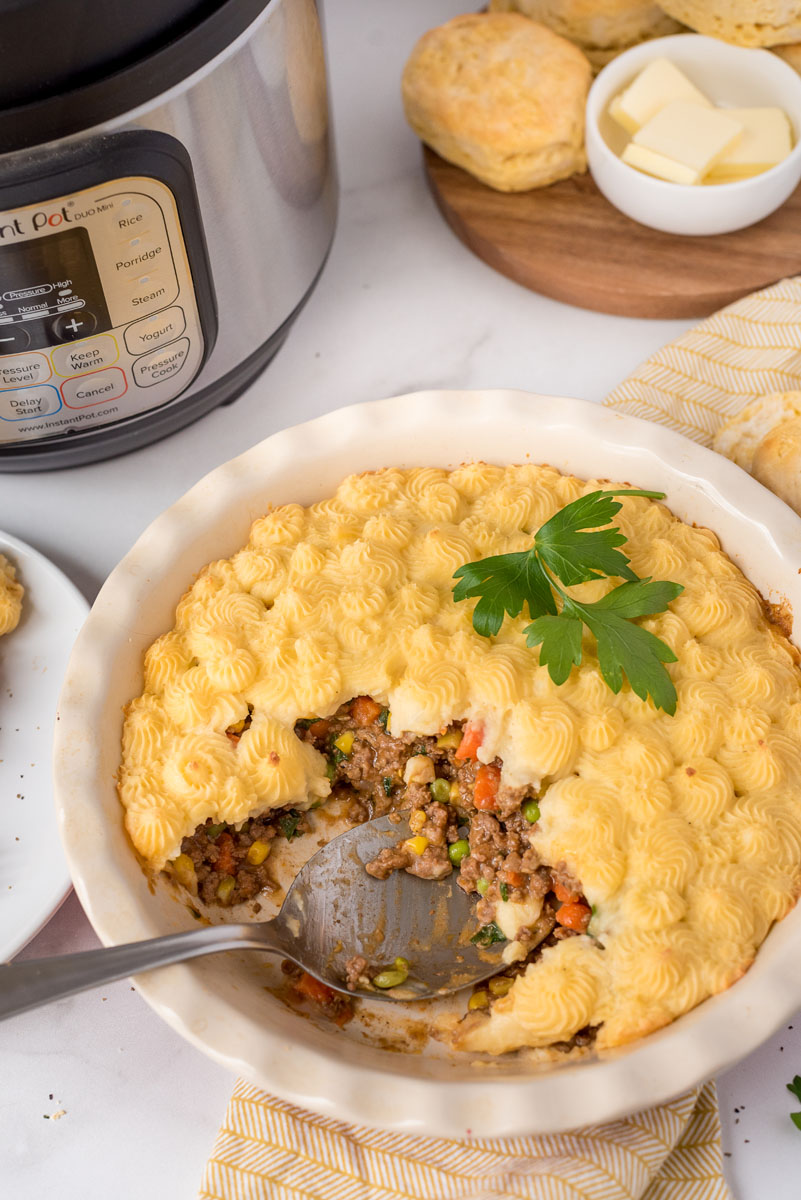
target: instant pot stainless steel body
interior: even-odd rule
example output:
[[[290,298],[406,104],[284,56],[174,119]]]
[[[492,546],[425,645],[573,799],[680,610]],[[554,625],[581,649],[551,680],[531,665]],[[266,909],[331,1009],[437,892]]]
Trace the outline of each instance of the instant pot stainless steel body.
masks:
[[[49,97],[21,107],[22,126],[0,114],[0,211],[0,470],[38,469],[82,463],[130,450],[172,432],[241,392],[273,356],[318,277],[332,240],[336,214],[336,180],[329,124],[322,37],[315,0],[212,5],[215,29],[188,48],[171,39],[172,61],[161,67],[162,48],[122,70],[75,91],[70,112],[60,114]],[[124,103],[126,95],[138,102],[83,128],[74,127]],[[151,98],[142,95],[160,79],[172,83]],[[44,142],[37,136],[45,129],[65,135]]]

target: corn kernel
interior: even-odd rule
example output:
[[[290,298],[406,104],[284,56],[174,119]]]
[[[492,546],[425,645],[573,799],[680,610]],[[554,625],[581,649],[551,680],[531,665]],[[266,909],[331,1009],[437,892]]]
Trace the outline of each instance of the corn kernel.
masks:
[[[450,785],[450,795],[449,799],[450,803],[456,805],[459,801],[461,795],[459,785],[455,780]]]
[[[418,856],[423,854],[429,843],[428,838],[421,836],[416,836],[406,840],[403,844],[408,851]]]
[[[173,872],[175,876],[180,883],[194,894],[197,894],[197,877],[193,861],[188,855],[181,853],[173,860],[172,865]]]
[[[217,887],[216,892],[217,899],[222,903],[227,903],[230,899],[235,887],[236,883],[235,879],[229,875],[224,875]]]
[[[333,746],[346,756],[350,756],[352,750],[354,741],[354,732],[351,730],[346,730],[334,741]]]
[[[443,749],[457,749],[461,742],[462,738],[462,734],[458,731],[452,731],[442,735],[438,736],[436,742],[437,747]]]
[[[489,995],[487,991],[481,989],[472,994],[467,1006],[468,1011],[472,1011],[489,1007]]]
[[[413,834],[420,834],[426,822],[426,813],[419,809],[412,812],[409,818],[409,825],[410,829]]]
[[[258,840],[252,843],[247,852],[246,856],[248,864],[255,866],[261,865],[267,858],[271,851],[271,843]]]
[[[512,977],[506,976],[498,976],[489,980],[488,986],[489,990],[493,997],[499,997],[505,995],[510,991],[514,981]]]

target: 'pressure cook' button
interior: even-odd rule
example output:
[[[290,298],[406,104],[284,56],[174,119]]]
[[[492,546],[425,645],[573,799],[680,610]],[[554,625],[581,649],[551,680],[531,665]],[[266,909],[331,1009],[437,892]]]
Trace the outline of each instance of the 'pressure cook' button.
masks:
[[[141,357],[133,365],[134,380],[139,387],[149,387],[166,380],[180,371],[186,361],[191,345],[186,337],[181,339],[162,350]]]
[[[32,352],[30,353],[0,358],[0,387],[10,388],[41,383],[47,381],[52,373],[48,359],[43,354]]]
[[[146,351],[154,349],[174,340],[184,332],[186,325],[183,309],[178,305],[167,310],[139,321],[129,326],[125,331],[125,344],[131,355],[140,355]]]
[[[69,379],[60,386],[65,403],[69,408],[78,409],[101,404],[121,397],[127,390],[127,380],[123,371],[116,366],[108,369],[96,372],[83,378]]]
[[[28,387],[0,392],[0,419],[7,421],[33,420],[56,413],[61,407],[61,398],[57,389],[52,384],[35,387]]]
[[[55,372],[62,376],[71,376],[94,371],[114,363],[120,356],[115,338],[108,334],[101,334],[95,337],[56,348],[52,352],[52,359]]]

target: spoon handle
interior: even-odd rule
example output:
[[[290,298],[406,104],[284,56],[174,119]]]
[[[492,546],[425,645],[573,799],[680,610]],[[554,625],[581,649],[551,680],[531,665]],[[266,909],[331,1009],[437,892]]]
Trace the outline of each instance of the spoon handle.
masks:
[[[252,927],[245,925],[228,925],[212,926],[143,941],[73,954],[0,965],[0,1020],[130,975],[200,956],[230,949],[258,949],[268,952],[286,954],[275,931],[269,931],[269,923],[260,923]]]

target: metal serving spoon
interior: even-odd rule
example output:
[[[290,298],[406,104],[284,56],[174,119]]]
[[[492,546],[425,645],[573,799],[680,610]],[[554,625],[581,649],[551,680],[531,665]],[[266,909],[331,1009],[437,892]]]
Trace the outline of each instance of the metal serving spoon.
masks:
[[[408,822],[395,815],[360,824],[330,841],[305,864],[290,887],[279,913],[272,921],[209,926],[154,939],[63,956],[0,965],[0,1020],[45,1004],[144,971],[220,951],[251,949],[276,954],[290,961],[336,990],[345,991],[345,962],[354,955],[363,955],[374,970],[392,965],[397,956],[411,964],[406,982],[390,990],[359,988],[347,994],[382,1000],[428,999],[468,987],[496,973],[501,967],[501,943],[479,948],[469,940],[477,928],[472,899],[456,884],[457,872],[440,881],[423,880],[397,870],[383,882],[368,875],[364,867],[382,850],[409,836]]]

